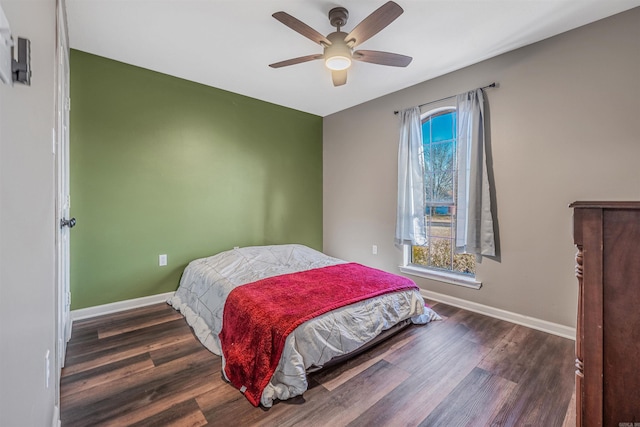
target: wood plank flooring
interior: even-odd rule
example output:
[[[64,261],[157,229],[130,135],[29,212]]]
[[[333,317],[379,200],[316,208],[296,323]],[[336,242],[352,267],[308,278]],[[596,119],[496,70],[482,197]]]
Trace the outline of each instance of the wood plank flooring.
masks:
[[[571,427],[575,424],[573,386],[574,341],[569,340],[439,303],[431,305],[445,320],[422,326],[412,326],[353,359],[309,376],[309,390],[302,396],[278,403],[269,409],[255,408],[232,386],[222,380],[220,358],[207,351],[197,340],[181,315],[168,305],[160,304],[91,319],[75,322],[61,381],[61,418],[63,427],[78,426],[441,426],[510,426]]]

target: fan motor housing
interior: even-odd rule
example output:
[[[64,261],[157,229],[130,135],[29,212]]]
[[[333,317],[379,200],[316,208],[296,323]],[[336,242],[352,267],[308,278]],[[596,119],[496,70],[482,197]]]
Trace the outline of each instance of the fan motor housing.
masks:
[[[348,19],[349,14],[347,9],[343,7],[335,7],[330,10],[328,14],[329,19],[331,25],[339,29],[345,25]]]

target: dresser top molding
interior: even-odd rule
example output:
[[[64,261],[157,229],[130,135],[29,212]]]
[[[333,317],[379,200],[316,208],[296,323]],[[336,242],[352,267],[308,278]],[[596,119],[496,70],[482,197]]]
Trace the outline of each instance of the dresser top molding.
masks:
[[[568,206],[571,208],[600,208],[623,209],[640,209],[640,201],[575,201]]]

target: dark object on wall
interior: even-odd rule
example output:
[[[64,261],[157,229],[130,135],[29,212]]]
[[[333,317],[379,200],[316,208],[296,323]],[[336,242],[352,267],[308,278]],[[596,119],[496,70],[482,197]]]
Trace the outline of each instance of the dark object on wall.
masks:
[[[17,60],[13,58],[12,65],[13,81],[30,86],[31,73],[30,62],[30,40],[23,38],[18,38],[18,51]]]
[[[640,244],[640,202],[575,202],[569,206],[574,208],[574,242],[578,249],[576,257],[576,274],[579,286],[578,314],[576,336],[576,423],[578,427],[636,425],[640,419],[640,372],[637,361],[640,354],[640,264],[638,260],[638,251]]]

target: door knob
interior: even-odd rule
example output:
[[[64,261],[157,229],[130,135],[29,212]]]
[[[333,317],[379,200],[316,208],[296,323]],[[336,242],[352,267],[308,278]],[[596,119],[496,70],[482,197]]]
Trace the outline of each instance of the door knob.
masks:
[[[62,218],[60,222],[60,226],[61,228],[66,226],[70,228],[73,228],[76,224],[76,218],[66,219]]]

